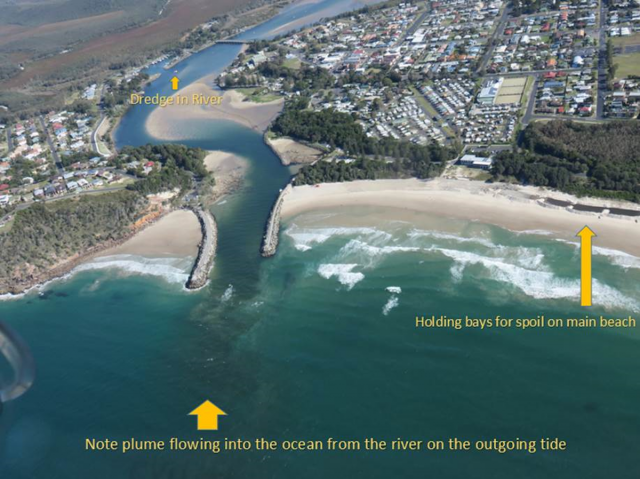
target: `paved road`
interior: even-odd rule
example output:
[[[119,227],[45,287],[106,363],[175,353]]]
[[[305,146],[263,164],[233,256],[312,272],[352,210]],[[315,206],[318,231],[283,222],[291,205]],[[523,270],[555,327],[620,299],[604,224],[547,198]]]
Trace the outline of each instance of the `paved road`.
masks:
[[[490,78],[508,77],[533,76],[537,76],[545,73],[554,71],[567,73],[576,71],[580,72],[583,68],[563,68],[565,69],[551,70],[536,70],[516,72],[510,72],[494,74],[490,74],[484,75],[484,78]]]
[[[421,14],[418,18],[407,30],[405,34],[399,44],[406,39],[413,35],[419,28],[422,24],[426,17],[431,14],[431,10],[429,7],[426,11]]]
[[[99,120],[96,124],[96,126],[92,133],[91,138],[92,148],[98,155],[103,156],[109,156],[107,155],[103,155],[100,151],[98,145],[98,131],[102,125],[106,118],[106,115],[103,107],[99,106],[101,115]],[[103,84],[101,89],[99,103],[101,104],[102,98],[104,97],[106,90],[106,84]]]
[[[536,97],[536,93],[539,86],[540,79],[538,75],[536,75],[530,96],[528,102],[526,111],[521,120],[521,126],[525,127],[529,124],[533,116],[535,105]]]
[[[606,26],[606,22],[607,10],[604,1],[600,0],[600,11],[599,34],[598,68],[598,89],[595,115],[596,119],[600,119],[604,118],[604,109],[607,85],[607,49]]]
[[[51,137],[50,133],[42,116],[39,116],[39,120],[44,131],[53,157],[59,174],[64,174],[64,168]]]
[[[106,118],[105,114],[101,111],[101,116],[99,121],[96,124],[96,126],[92,133],[91,138],[92,148],[98,155],[102,156],[106,156],[101,153],[98,146],[98,131],[102,125]]]
[[[504,32],[505,27],[508,20],[508,15],[510,11],[509,6],[505,6],[502,14],[499,19],[498,24],[492,35],[487,42],[491,44],[491,47],[486,50],[485,54],[481,60],[476,71],[477,74],[482,75],[485,71],[487,65],[493,54],[496,45],[495,39]]]
[[[616,119],[606,118],[586,117],[563,115],[534,115],[530,120],[559,120],[568,121],[573,120],[578,122],[597,123],[605,122],[614,120]]]

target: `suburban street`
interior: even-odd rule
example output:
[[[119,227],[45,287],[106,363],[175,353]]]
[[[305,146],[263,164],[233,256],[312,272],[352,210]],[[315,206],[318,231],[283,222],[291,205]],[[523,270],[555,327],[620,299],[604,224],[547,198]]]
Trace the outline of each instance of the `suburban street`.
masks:
[[[64,168],[61,161],[51,137],[50,133],[42,116],[39,116],[39,120],[42,128],[46,135],[47,141],[55,163],[58,170],[59,174],[64,174]]]
[[[607,44],[605,22],[607,11],[605,3],[601,0],[600,1],[599,30],[598,72],[597,87],[598,88],[595,117],[601,120],[604,116],[604,106],[606,94],[607,80]]]
[[[487,48],[485,53],[480,62],[476,71],[477,74],[481,75],[485,72],[487,64],[492,56],[495,48],[495,39],[504,32],[508,18],[510,8],[506,5],[501,16],[499,22],[490,38],[487,41],[490,46]]]

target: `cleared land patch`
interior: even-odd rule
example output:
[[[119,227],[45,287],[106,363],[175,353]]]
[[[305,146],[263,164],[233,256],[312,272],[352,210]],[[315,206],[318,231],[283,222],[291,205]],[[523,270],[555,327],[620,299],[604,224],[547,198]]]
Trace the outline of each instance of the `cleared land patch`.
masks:
[[[632,76],[640,76],[640,52],[634,53],[614,56],[614,64],[618,65],[616,72],[616,77],[620,78]]]

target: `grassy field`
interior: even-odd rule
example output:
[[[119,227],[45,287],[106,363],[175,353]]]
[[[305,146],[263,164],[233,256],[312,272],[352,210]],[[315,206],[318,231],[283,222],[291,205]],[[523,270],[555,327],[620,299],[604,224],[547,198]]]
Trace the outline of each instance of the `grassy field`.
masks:
[[[620,47],[622,48],[627,46],[636,45],[640,45],[640,33],[636,33],[628,36],[620,37],[616,37],[612,39],[614,47]]]
[[[290,58],[292,59],[287,59],[283,62],[283,66],[290,69],[295,70],[299,70],[301,66],[301,62],[299,59],[295,58]]]
[[[269,92],[263,92],[263,88],[245,88],[241,89],[236,90],[241,93],[249,99],[247,100],[257,103],[266,103],[277,100],[281,98],[280,96]]]
[[[640,76],[640,52],[636,53],[622,55],[618,55],[614,56],[614,64],[618,64],[618,68],[616,71],[616,77],[621,78],[627,77],[633,75]]]

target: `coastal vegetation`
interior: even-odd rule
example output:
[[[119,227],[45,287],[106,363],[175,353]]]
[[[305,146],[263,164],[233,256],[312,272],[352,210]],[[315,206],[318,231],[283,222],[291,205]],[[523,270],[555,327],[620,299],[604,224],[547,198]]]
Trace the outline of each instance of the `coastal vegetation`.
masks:
[[[160,214],[150,210],[147,195],[178,190],[178,195],[171,201],[176,205],[190,190],[202,195],[213,183],[213,178],[204,165],[205,150],[170,144],[166,145],[148,145],[137,147],[125,147],[114,161],[114,167],[129,168],[129,172],[139,176],[139,180],[120,191],[95,195],[80,195],[75,198],[46,202],[38,202],[16,213],[12,226],[0,235],[0,291],[7,291],[40,281],[50,269],[75,256],[85,254],[93,248],[111,244],[127,237],[147,215]],[[141,168],[130,168],[126,165],[137,165]],[[80,160],[79,156],[72,159]]]
[[[129,164],[136,163],[137,167],[129,168],[129,173],[139,176],[140,180],[128,186],[129,189],[144,195],[153,194],[176,189],[180,190],[181,195],[185,193],[198,182],[207,179],[211,176],[204,164],[206,152],[202,149],[170,144],[160,145],[153,145],[150,144],[138,147],[126,147],[122,149],[120,157],[116,162],[121,167],[125,162]],[[153,163],[153,168],[147,175],[142,168],[144,164],[149,162]]]
[[[149,74],[142,72],[127,82],[123,81],[118,84],[112,78],[105,83],[109,87],[109,91],[103,96],[102,101],[105,108],[112,109],[117,106],[127,104],[132,93],[138,92],[149,79]]]
[[[554,121],[545,123],[531,123],[524,132],[518,150],[502,152],[496,156],[492,169],[492,174],[497,181],[512,178],[522,183],[555,188],[574,194],[614,198],[640,202],[640,125],[636,122],[609,122],[604,124],[592,125],[563,121]]]
[[[148,203],[144,197],[132,191],[123,191],[115,193],[93,196],[84,196],[77,199],[63,200],[45,204],[39,203],[17,213],[11,229],[0,236],[0,290],[5,291],[11,290],[14,286],[27,283],[38,278],[50,268],[75,255],[107,242],[120,240],[131,232],[131,226],[143,215]]]

